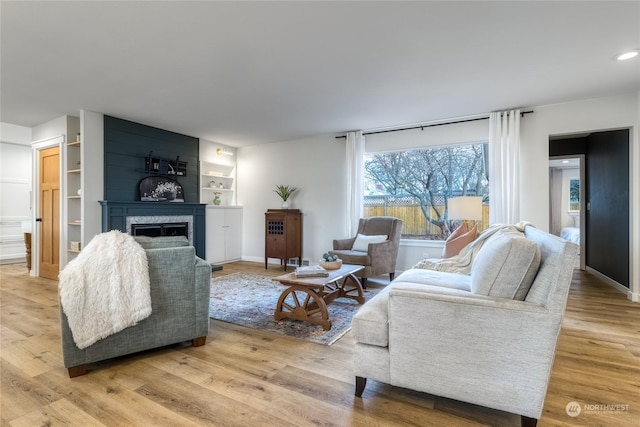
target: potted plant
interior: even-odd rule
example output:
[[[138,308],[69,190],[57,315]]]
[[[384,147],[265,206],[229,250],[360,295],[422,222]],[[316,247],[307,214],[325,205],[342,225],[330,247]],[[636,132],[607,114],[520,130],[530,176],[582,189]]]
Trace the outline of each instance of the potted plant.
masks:
[[[281,207],[284,209],[288,209],[288,200],[292,194],[293,192],[297,190],[297,188],[286,185],[276,185],[276,189],[272,191],[274,191],[282,199],[282,203]]]

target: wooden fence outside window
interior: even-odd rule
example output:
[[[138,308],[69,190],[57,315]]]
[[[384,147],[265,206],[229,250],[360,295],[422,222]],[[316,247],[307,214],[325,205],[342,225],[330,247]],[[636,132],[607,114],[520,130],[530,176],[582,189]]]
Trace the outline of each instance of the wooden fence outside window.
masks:
[[[381,216],[392,216],[403,220],[402,238],[408,239],[431,240],[445,240],[448,236],[443,234],[439,227],[427,222],[418,202],[413,197],[375,196],[365,196],[364,217]],[[477,222],[479,233],[489,227],[489,205],[483,204],[483,209],[482,219]],[[444,203],[436,206],[439,212],[444,212]],[[435,211],[431,208],[432,215],[435,217]]]

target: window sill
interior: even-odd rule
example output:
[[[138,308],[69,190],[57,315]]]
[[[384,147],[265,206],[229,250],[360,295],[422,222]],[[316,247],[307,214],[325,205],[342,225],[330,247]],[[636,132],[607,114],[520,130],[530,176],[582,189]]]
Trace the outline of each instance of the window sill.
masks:
[[[407,239],[400,239],[400,247],[410,247],[433,248],[443,248],[445,241],[443,240],[429,240]]]

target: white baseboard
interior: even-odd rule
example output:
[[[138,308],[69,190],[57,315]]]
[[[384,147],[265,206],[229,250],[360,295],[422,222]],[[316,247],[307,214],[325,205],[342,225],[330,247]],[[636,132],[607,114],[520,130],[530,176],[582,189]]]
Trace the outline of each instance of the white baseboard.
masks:
[[[614,280],[594,269],[588,266],[586,266],[585,270],[590,273],[597,277],[601,280],[620,292],[626,295],[629,300],[637,302],[640,301],[640,295],[633,293],[630,289]]]

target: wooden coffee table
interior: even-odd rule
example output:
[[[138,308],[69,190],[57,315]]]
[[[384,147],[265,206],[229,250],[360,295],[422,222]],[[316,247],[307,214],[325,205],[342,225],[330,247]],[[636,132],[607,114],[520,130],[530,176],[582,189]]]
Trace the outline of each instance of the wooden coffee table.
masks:
[[[343,264],[341,268],[336,270],[328,270],[329,276],[325,277],[297,278],[294,272],[275,277],[272,279],[288,287],[284,290],[279,298],[274,315],[275,320],[289,319],[305,321],[322,326],[324,330],[329,330],[331,326],[327,305],[337,298],[342,297],[356,300],[360,304],[364,304],[363,289],[360,281],[354,274],[363,269],[363,266]]]

